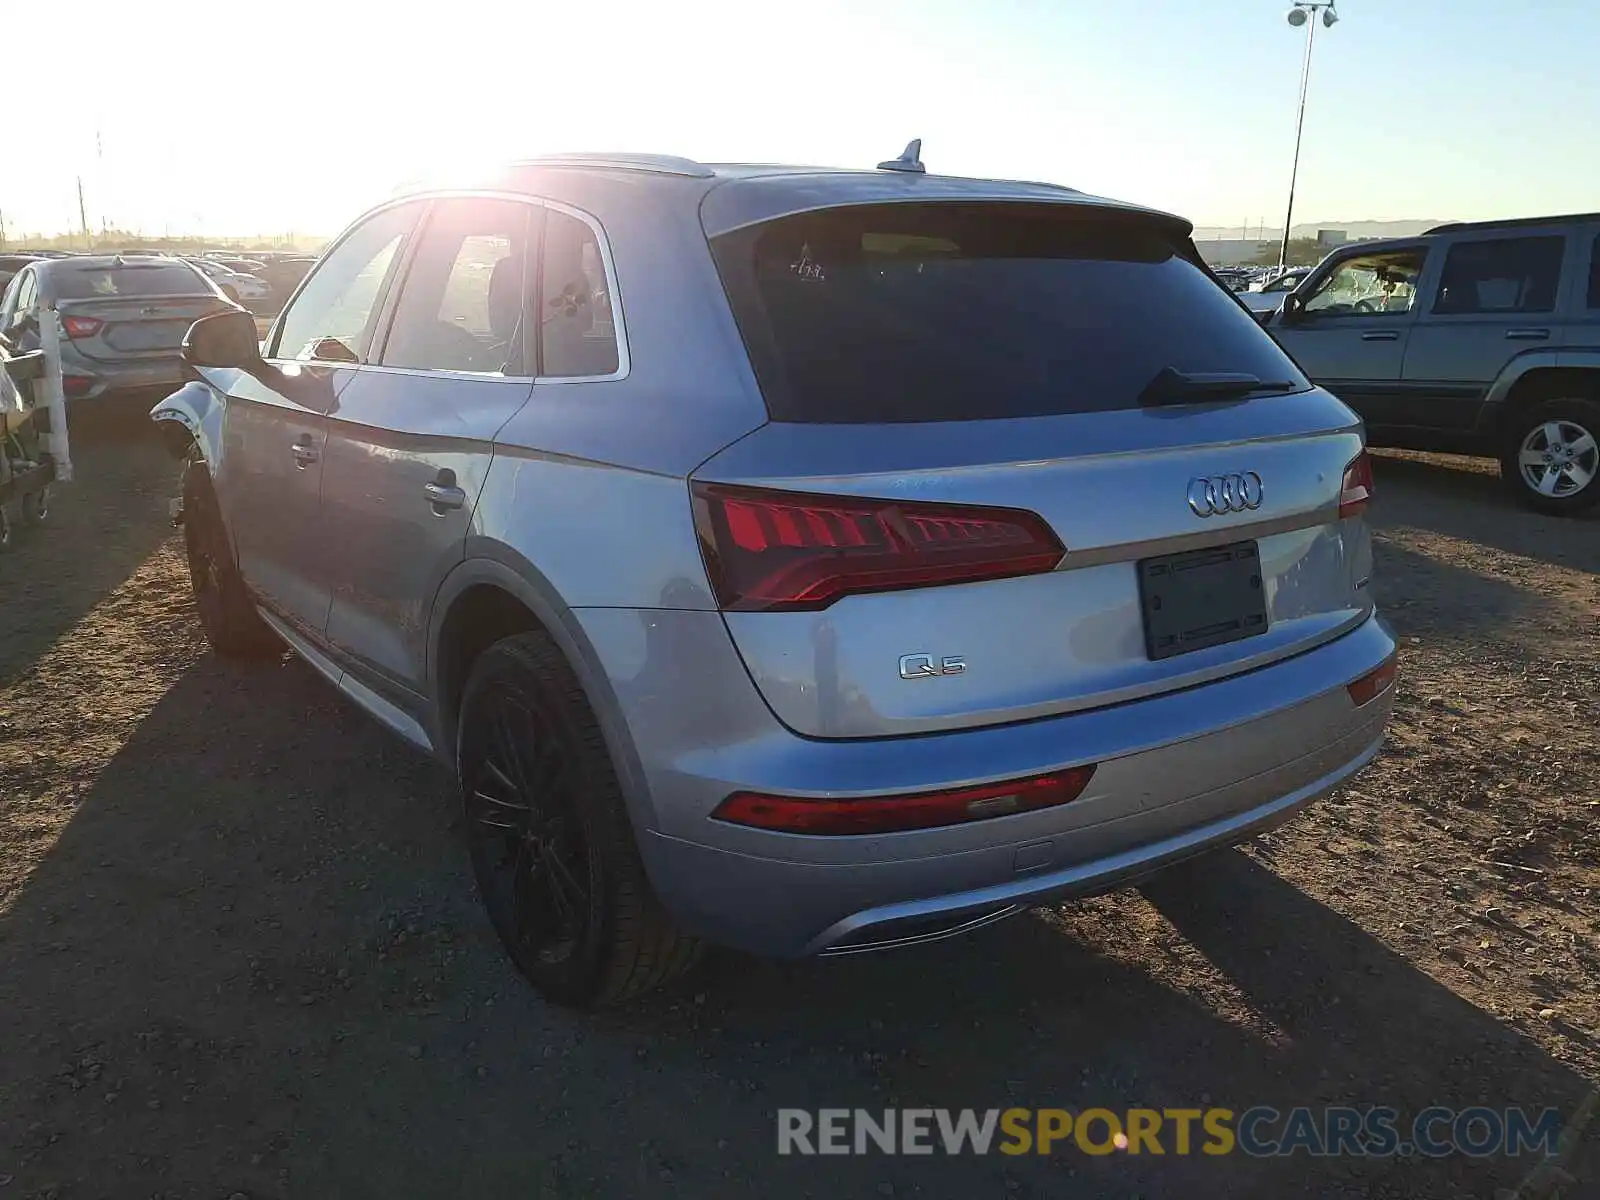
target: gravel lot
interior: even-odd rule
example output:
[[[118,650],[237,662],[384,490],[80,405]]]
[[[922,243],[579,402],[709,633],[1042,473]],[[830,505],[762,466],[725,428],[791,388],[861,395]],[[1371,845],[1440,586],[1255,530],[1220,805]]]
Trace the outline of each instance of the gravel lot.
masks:
[[[476,906],[446,780],[292,662],[241,670],[210,657],[191,617],[179,545],[164,519],[176,469],[145,438],[80,445],[78,483],[60,492],[49,531],[26,534],[0,563],[0,1197],[745,1196],[1485,1197],[1517,1186],[1534,1164],[1519,1160],[1337,1160],[1176,1157],[778,1159],[776,1107],[1390,1104],[1407,1115],[1429,1104],[1578,1108],[1600,1080],[1600,701],[1600,521],[1556,522],[1509,508],[1486,465],[1445,458],[1384,456],[1378,469],[1379,596],[1405,644],[1400,702],[1388,749],[1354,785],[1281,832],[1146,887],[1010,922],[968,939],[886,957],[791,965],[717,954],[681,989],[635,1009],[586,1018],[546,1007],[511,973]],[[1568,1160],[1569,1197],[1600,1195],[1600,1116]]]

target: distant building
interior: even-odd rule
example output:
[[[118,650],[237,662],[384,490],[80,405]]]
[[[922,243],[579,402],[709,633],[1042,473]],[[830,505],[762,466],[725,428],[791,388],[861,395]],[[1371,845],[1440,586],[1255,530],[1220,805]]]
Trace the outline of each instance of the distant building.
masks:
[[[1347,231],[1339,229],[1318,229],[1316,235],[1316,241],[1319,248],[1330,249],[1345,244],[1349,239]]]
[[[1249,239],[1217,239],[1196,241],[1196,246],[1204,261],[1212,267],[1247,265],[1261,260],[1262,256],[1269,253],[1275,256],[1278,245],[1276,241]]]

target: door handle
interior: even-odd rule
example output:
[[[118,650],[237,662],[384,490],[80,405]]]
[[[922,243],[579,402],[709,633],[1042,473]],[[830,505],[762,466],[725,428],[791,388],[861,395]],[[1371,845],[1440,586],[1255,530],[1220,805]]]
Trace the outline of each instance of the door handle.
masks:
[[[296,462],[296,467],[301,470],[318,461],[318,453],[311,441],[309,435],[303,435],[300,439],[291,444],[290,451]]]
[[[466,499],[465,491],[452,482],[436,481],[428,481],[423,489],[436,515],[442,516],[446,510],[460,509],[464,506]]]
[[[1392,330],[1373,330],[1362,332],[1360,336],[1362,341],[1397,341],[1399,336],[1398,331]]]
[[[1550,330],[1540,328],[1513,328],[1506,331],[1504,336],[1506,340],[1547,340],[1550,336]]]

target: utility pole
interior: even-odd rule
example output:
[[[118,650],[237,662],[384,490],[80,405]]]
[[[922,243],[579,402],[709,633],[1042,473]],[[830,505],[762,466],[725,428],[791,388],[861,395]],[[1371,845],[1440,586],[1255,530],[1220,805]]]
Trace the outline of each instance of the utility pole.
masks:
[[[86,249],[94,249],[87,219],[82,178],[80,174],[77,178],[77,191],[81,225]]]

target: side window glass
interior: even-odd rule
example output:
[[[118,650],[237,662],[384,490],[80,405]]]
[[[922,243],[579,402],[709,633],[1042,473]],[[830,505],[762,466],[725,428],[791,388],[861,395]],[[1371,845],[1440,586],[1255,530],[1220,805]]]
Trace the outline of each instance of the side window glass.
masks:
[[[392,267],[404,239],[416,220],[421,206],[412,203],[378,213],[344,239],[318,265],[281,319],[273,352],[279,358],[344,362],[358,362],[370,341],[374,311],[385,279]]]
[[[0,293],[0,334],[8,331],[14,323],[14,317],[21,288],[25,285],[25,277],[19,274],[10,281],[4,291]]]
[[[541,265],[541,376],[551,378],[609,376],[619,370],[619,349],[610,284],[596,233],[586,222],[552,209],[547,213]]]
[[[34,304],[36,289],[33,272],[26,271],[17,276],[7,289],[4,297],[3,318],[4,332],[14,331],[23,318],[28,315]]]
[[[1597,235],[1592,246],[1587,291],[1587,308],[1592,309],[1600,309],[1600,235]]]
[[[431,214],[405,276],[381,361],[383,365],[415,369],[503,374],[527,373],[522,356],[528,291],[527,264],[530,234],[540,210],[531,204],[494,200],[440,201]]]
[[[18,317],[30,314],[35,307],[37,293],[36,278],[32,270],[22,274],[17,293],[14,312]]]
[[[1511,238],[1457,243],[1448,250],[1433,312],[1438,315],[1539,313],[1554,310],[1564,243],[1561,236]]]
[[[1416,286],[1426,252],[1417,250],[1358,256],[1342,261],[1315,288],[1305,301],[1304,312],[1322,317],[1388,315],[1407,313],[1414,303]]]

